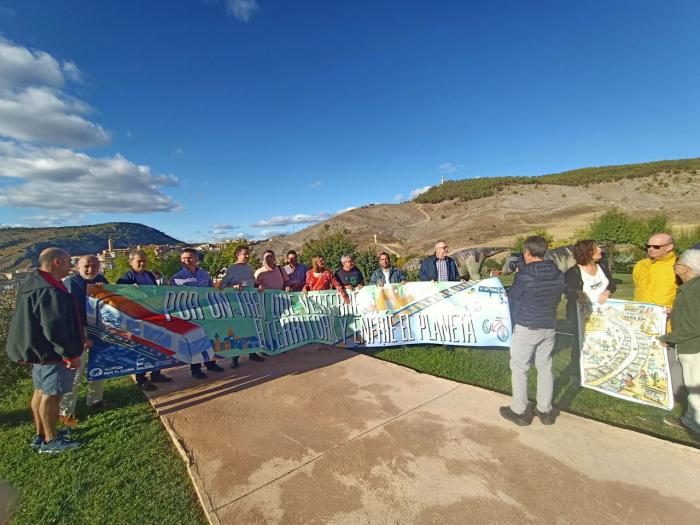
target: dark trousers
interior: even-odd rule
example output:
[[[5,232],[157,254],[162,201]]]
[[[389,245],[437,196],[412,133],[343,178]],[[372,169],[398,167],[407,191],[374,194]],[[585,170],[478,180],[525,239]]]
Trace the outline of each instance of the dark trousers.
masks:
[[[194,363],[196,364],[191,364],[191,372],[195,372],[196,371],[201,370],[201,363]],[[211,361],[204,362],[205,368],[209,369],[214,365],[216,364],[215,361],[211,360]]]
[[[144,383],[148,381],[146,377],[146,373],[145,372],[143,373],[139,373],[135,374],[136,379],[137,383]],[[155,370],[151,371],[151,377],[156,376],[161,374],[161,370]]]

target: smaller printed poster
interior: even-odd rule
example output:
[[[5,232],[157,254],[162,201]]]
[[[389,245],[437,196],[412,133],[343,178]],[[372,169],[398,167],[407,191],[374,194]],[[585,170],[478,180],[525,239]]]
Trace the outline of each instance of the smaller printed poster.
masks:
[[[662,346],[658,339],[666,331],[666,315],[663,307],[651,304],[609,299],[604,305],[595,305],[591,308],[579,306],[579,318],[581,349],[580,359],[582,386],[619,398],[668,410],[672,409],[674,404],[669,365],[666,348]]]

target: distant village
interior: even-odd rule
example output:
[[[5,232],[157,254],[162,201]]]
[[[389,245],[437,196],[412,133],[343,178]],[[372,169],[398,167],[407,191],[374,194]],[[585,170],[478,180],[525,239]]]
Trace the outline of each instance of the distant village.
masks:
[[[153,250],[157,256],[164,256],[173,251],[179,251],[183,245],[153,244],[132,246],[124,248],[114,248],[112,239],[108,239],[108,248],[97,254],[103,270],[113,269],[113,261],[118,257],[123,256],[127,256],[132,249],[142,249]],[[0,272],[0,291],[12,289],[16,288],[34,268],[28,267],[8,272]],[[193,246],[197,250],[201,253],[212,252],[218,252],[224,249],[227,243],[232,241],[228,241],[220,243],[205,243]],[[83,254],[76,254],[71,256],[71,261],[73,266]]]

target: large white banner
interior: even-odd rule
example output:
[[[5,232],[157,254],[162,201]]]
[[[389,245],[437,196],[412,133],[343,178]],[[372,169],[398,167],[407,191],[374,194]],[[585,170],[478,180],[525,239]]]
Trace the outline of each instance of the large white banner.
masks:
[[[651,304],[616,300],[609,300],[603,305],[594,305],[592,309],[579,307],[579,320],[581,348],[580,361],[582,386],[622,399],[671,410],[674,404],[667,352],[657,339],[666,331],[666,315],[663,307]]]

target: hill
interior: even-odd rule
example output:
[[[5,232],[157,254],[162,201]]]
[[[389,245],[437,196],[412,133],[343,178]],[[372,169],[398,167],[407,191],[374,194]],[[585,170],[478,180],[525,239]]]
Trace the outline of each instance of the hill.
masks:
[[[669,178],[675,175],[700,173],[700,158],[669,160],[634,164],[584,168],[558,173],[528,177],[491,177],[464,179],[456,181],[448,181],[443,184],[434,186],[414,200],[420,203],[438,203],[446,200],[457,199],[467,201],[493,195],[511,186],[518,185],[537,185],[542,184],[568,186],[586,186],[606,182],[612,182],[620,180],[629,180],[653,176]]]
[[[107,248],[109,239],[113,239],[113,248],[124,248],[135,245],[160,244],[181,244],[183,243],[153,228],[137,223],[114,222],[94,225],[42,228],[0,228],[0,271],[7,271],[36,265],[39,253],[48,246],[55,246],[63,248],[73,255],[97,253]]]
[[[429,254],[438,239],[446,240],[452,252],[463,248],[477,246],[510,246],[515,238],[539,228],[546,228],[559,240],[569,239],[576,231],[588,226],[595,217],[611,209],[619,209],[635,217],[644,217],[661,212],[666,213],[670,224],[676,226],[695,226],[700,224],[695,195],[700,194],[700,158],[689,161],[675,161],[655,163],[605,168],[590,168],[549,176],[527,180],[509,181],[504,186],[503,179],[476,179],[484,195],[469,194],[440,190],[446,186],[474,188],[474,178],[434,187],[424,195],[434,195],[424,202],[423,195],[413,201],[400,204],[378,204],[355,209],[287,236],[274,239],[256,246],[256,252],[269,248],[280,254],[290,248],[299,249],[308,239],[321,237],[326,231],[347,230],[360,247],[393,252],[400,256]],[[435,197],[441,191],[444,198]]]

